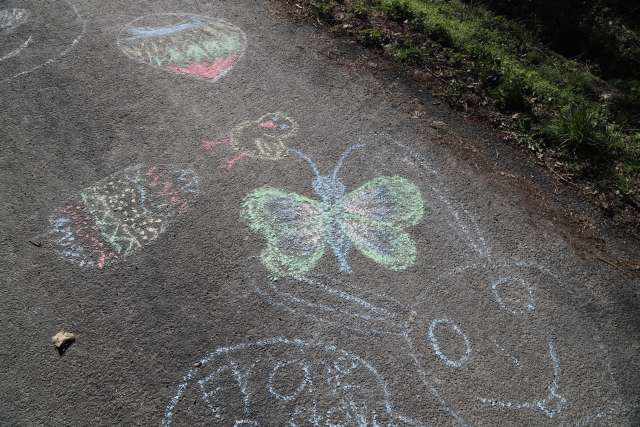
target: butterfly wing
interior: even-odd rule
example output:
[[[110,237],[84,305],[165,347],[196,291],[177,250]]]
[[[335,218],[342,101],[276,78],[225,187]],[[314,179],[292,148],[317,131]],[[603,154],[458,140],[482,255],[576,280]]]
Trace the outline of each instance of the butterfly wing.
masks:
[[[369,258],[393,270],[403,270],[414,264],[416,256],[415,242],[403,229],[419,224],[424,214],[424,204],[421,193],[415,185],[406,179],[398,176],[385,176],[373,179],[345,196],[343,206],[345,214],[344,221],[344,229],[356,248]]]
[[[267,245],[261,255],[262,260],[267,269],[276,276],[290,276],[299,277],[312,269],[323,255],[325,247],[323,233],[324,216],[321,202],[293,193],[269,187],[262,187],[255,190],[246,197],[242,205],[241,217],[250,227],[254,231],[262,235],[267,241]]]

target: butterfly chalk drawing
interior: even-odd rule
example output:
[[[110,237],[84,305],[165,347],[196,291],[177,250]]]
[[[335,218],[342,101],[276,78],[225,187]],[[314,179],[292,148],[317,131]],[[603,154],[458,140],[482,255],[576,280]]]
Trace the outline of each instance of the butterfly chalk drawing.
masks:
[[[340,168],[353,150],[364,146],[356,144],[345,151],[331,174],[321,175],[315,163],[300,151],[291,148],[290,152],[308,162],[315,175],[312,184],[314,193],[322,200],[316,200],[288,191],[267,186],[256,189],[247,196],[242,204],[241,217],[252,230],[262,235],[268,242],[261,255],[262,263],[276,277],[282,276],[301,277],[311,271],[322,257],[328,244],[337,259],[341,272],[351,272],[348,257],[352,246],[375,262],[395,271],[403,270],[414,264],[416,257],[415,241],[403,230],[419,223],[424,215],[424,205],[421,193],[413,183],[400,176],[382,176],[372,179],[350,193],[345,194],[346,189],[339,176]]]

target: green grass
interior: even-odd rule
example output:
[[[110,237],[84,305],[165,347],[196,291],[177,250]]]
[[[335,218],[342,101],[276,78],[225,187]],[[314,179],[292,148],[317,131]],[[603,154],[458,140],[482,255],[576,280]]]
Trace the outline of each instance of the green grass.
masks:
[[[497,108],[505,113],[520,113],[524,115],[512,127],[529,146],[542,147],[564,155],[568,160],[586,164],[585,173],[602,191],[614,191],[639,205],[640,198],[640,132],[626,129],[626,122],[640,103],[640,83],[636,81],[605,82],[593,73],[587,65],[568,59],[544,47],[534,35],[513,21],[497,16],[480,6],[466,4],[459,0],[315,0],[319,15],[327,15],[337,8],[368,24],[357,29],[356,38],[368,47],[385,47],[399,62],[428,67],[435,56],[445,56],[451,66],[463,68],[478,79],[485,94],[493,99]],[[381,17],[404,29],[390,36],[379,23]],[[465,90],[458,79],[450,79],[449,90],[456,94]],[[603,101],[617,88],[619,95],[612,101]]]
[[[497,75],[497,94],[505,93],[507,106],[512,103],[513,91],[508,87],[516,83],[522,92],[541,98],[545,103],[560,106],[581,100],[593,94],[593,86],[598,80],[581,66],[574,62],[548,52],[540,54],[540,50],[530,48],[536,43],[531,35],[522,28],[506,19],[495,16],[482,8],[469,6],[455,0],[444,2],[436,2],[416,0],[383,0],[374,7],[387,13],[391,19],[402,22],[407,21],[416,29],[442,45],[468,54]]]

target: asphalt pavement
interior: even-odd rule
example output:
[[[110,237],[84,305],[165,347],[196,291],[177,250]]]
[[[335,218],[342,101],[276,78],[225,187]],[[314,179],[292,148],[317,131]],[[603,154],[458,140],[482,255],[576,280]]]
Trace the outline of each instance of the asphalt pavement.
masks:
[[[394,78],[336,55],[336,41],[321,28],[289,21],[276,3],[261,1],[0,1],[1,284],[0,425],[420,426],[425,425],[639,425],[640,346],[637,279],[575,251],[566,229],[527,208],[521,188],[496,184],[485,170],[437,139],[444,125],[453,128],[465,119],[441,106],[412,104],[411,88]],[[57,352],[50,338],[61,330],[73,333],[76,341]],[[466,139],[486,139],[485,132],[468,124]],[[496,154],[495,166],[510,156]]]

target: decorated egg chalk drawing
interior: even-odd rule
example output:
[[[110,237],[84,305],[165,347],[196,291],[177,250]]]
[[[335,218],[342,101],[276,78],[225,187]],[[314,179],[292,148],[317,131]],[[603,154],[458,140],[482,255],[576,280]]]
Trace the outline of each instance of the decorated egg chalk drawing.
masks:
[[[226,74],[242,56],[246,47],[246,37],[239,28],[223,20],[191,14],[153,14],[138,18],[126,25],[119,33],[117,43],[119,47],[128,57],[142,63],[174,73],[189,75],[215,82]]]
[[[126,258],[160,236],[175,217],[191,205],[198,193],[198,178],[191,169],[183,169],[162,165],[149,166],[145,165],[137,165],[125,169],[110,176],[81,191],[79,199],[70,201],[56,211],[50,218],[50,227],[48,233],[58,254],[82,267],[95,267],[100,268],[119,259]]]

